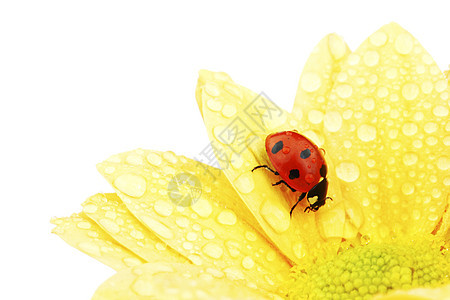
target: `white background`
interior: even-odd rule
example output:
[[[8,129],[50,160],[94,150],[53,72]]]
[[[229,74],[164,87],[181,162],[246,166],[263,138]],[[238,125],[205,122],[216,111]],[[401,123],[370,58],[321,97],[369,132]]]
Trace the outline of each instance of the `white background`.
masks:
[[[194,97],[198,69],[226,71],[238,82],[258,92],[264,91],[271,99],[287,110],[291,109],[301,70],[313,47],[327,33],[336,32],[344,37],[352,50],[373,32],[386,23],[396,21],[418,38],[444,71],[450,61],[450,11],[445,1],[309,1],[305,2],[281,1],[275,6],[275,1],[162,1],[160,5],[155,1],[10,1],[0,3],[0,131],[1,135],[0,160],[0,230],[1,274],[7,276],[1,280],[0,299],[89,299],[98,285],[114,273],[111,269],[72,248],[50,232],[52,227],[49,222],[51,216],[67,216],[81,209],[80,203],[91,194],[112,190],[96,171],[95,165],[113,154],[137,148],[167,150],[193,157],[209,144]]]

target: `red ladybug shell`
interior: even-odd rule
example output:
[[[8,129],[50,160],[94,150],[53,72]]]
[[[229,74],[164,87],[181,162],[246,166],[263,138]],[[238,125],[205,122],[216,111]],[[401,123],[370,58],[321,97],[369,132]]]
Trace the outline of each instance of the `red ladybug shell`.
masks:
[[[301,192],[308,192],[319,182],[322,177],[326,178],[327,168],[326,163],[322,151],[314,143],[304,136],[296,132],[290,131],[285,131],[268,135],[265,142],[267,154],[270,160],[275,169],[286,183],[291,187]]]

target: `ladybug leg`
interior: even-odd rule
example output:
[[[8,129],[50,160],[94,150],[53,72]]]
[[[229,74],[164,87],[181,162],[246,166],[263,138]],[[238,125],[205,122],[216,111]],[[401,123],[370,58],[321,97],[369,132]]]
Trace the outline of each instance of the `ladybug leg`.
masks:
[[[273,173],[276,175],[279,175],[279,173],[273,170],[266,165],[259,165],[261,166],[256,166],[256,167],[252,169],[252,172],[256,170],[256,169],[263,168],[264,168]]]
[[[291,208],[290,212],[290,216],[292,217],[292,213],[293,211],[300,201],[304,199],[306,195],[306,193],[303,193],[299,196],[298,200],[295,205]]]
[[[297,191],[290,186],[283,180],[281,180],[277,182],[272,184],[272,186],[277,186],[275,185],[283,184],[287,186],[292,192],[296,192]]]

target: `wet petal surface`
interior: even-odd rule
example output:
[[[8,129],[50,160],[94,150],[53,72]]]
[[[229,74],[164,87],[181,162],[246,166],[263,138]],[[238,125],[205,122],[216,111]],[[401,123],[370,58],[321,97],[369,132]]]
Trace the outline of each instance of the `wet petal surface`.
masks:
[[[329,154],[335,163],[336,173],[343,188],[342,192],[345,203],[357,203],[364,213],[364,221],[360,232],[381,240],[393,234],[411,234],[432,232],[442,215],[447,205],[447,196],[449,192],[449,149],[450,143],[446,142],[450,137],[448,85],[441,72],[430,56],[412,35],[393,22],[376,32],[353,53],[349,55],[335,84],[324,117],[324,125]]]
[[[51,231],[56,234],[70,245],[116,270],[119,270],[138,265],[143,264],[145,261],[118,243],[113,239],[94,222],[87,217],[82,213],[79,214],[74,214],[70,217],[58,218],[52,219],[52,223],[57,226]]]
[[[322,224],[317,225],[319,215],[332,207],[325,206],[317,213],[303,213],[305,202],[299,204],[291,219],[289,213],[290,209],[295,203],[299,195],[282,186],[274,187],[271,185],[280,178],[263,170],[251,171],[257,165],[270,165],[265,149],[264,143],[266,136],[277,131],[290,130],[297,128],[299,124],[292,116],[277,106],[264,95],[259,95],[234,83],[229,76],[223,73],[201,71],[196,93],[210,140],[215,145],[216,155],[226,176],[234,186],[265,232],[281,251],[292,260],[298,263],[308,255],[314,257],[322,251],[337,251],[337,243],[331,240],[325,243],[325,238],[330,237],[321,235],[324,231],[318,231]],[[335,213],[336,228],[343,229],[344,215]],[[301,133],[315,141],[319,139],[313,131]],[[234,107],[233,114],[227,114],[222,111],[226,107]],[[330,186],[330,196],[336,192],[336,187]],[[343,232],[333,232],[341,236]]]
[[[123,270],[110,278],[99,287],[92,299],[95,300],[119,300],[128,299],[132,300],[147,299],[260,299],[271,299],[259,291],[248,287],[241,282],[231,280],[221,275],[221,272],[212,268],[185,264],[155,263],[149,263],[136,267]]]
[[[91,197],[83,203],[83,211],[88,217],[94,221],[105,231],[120,244],[133,252],[148,262],[167,262],[190,263],[190,261],[169,247],[152,232],[149,230],[132,215],[116,194],[98,194]]]
[[[265,289],[269,291],[280,292],[278,285],[285,280],[289,273],[290,264],[259,232],[243,219],[251,220],[251,215],[247,212],[239,197],[220,170],[169,152],[147,151],[149,150],[138,150],[116,155],[98,165],[98,170],[113,186],[127,208],[136,218],[164,242],[195,264],[205,266],[209,265],[215,268],[225,277],[235,280],[246,280],[248,285]]]

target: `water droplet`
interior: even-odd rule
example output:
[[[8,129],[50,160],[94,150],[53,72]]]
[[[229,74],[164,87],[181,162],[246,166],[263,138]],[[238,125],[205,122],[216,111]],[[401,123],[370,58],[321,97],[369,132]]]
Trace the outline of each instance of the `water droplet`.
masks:
[[[222,211],[221,211],[219,215],[217,217],[217,221],[222,224],[225,225],[232,225],[236,224],[237,220],[237,216],[236,215],[232,210],[226,209]]]
[[[367,98],[365,99],[364,99],[362,104],[364,109],[370,111],[372,111],[374,109],[375,105],[375,103],[373,99],[371,98]]]
[[[397,76],[397,69],[395,68],[391,68],[387,70],[386,73],[386,77],[389,79],[395,79]]]
[[[379,189],[378,190],[378,185],[377,185],[373,183],[371,183],[370,185],[369,183],[367,190],[368,188],[368,192],[373,194],[377,193]]]
[[[168,152],[164,152],[163,154],[163,158],[169,162],[173,164],[176,164],[178,162],[178,158],[177,157],[173,152],[169,151]]]
[[[324,125],[327,130],[331,132],[336,132],[341,128],[343,120],[339,112],[333,111],[329,112],[327,112],[324,117]]]
[[[208,99],[206,103],[208,108],[212,111],[217,112],[221,110],[223,105],[221,101],[214,99]]]
[[[234,185],[238,191],[244,194],[247,194],[253,191],[255,186],[254,181],[252,177],[252,173],[247,172],[242,174],[236,179],[234,181]]]
[[[406,33],[402,33],[404,34],[401,34],[396,38],[394,46],[396,51],[401,54],[405,55],[411,52],[414,42],[413,44],[413,39],[410,34]]]
[[[300,82],[302,89],[306,91],[307,92],[313,92],[320,88],[321,84],[321,79],[319,75],[315,73],[311,72],[307,73],[304,73],[301,78]]]
[[[172,214],[173,210],[173,204],[170,202],[162,200],[157,200],[154,205],[154,210],[160,215],[164,217],[170,216]]]
[[[380,98],[384,98],[389,95],[389,90],[385,87],[379,87],[377,90],[377,96]]]
[[[203,198],[200,198],[195,204],[191,206],[192,210],[194,211],[200,216],[204,218],[206,218],[210,216],[213,210],[213,209],[210,203],[207,199]]]
[[[162,159],[158,153],[150,152],[147,156],[147,161],[151,164],[155,166],[159,166],[161,164],[162,160]]]
[[[363,124],[358,128],[357,132],[358,138],[365,142],[368,142],[374,140],[376,137],[376,129],[374,126],[365,124]]]
[[[216,259],[220,258],[223,254],[223,250],[221,247],[214,243],[207,243],[202,249],[203,252],[208,256],[212,258]]]
[[[132,165],[137,165],[135,166],[141,165],[143,164],[143,160],[141,156],[132,154],[126,157],[126,162]]]
[[[237,111],[236,106],[233,104],[225,104],[222,109],[222,113],[225,117],[229,118],[235,115]]]
[[[189,219],[185,217],[177,217],[175,221],[177,225],[181,228],[187,228],[189,225]]]
[[[413,193],[415,189],[414,185],[412,183],[408,182],[406,183],[404,183],[401,188],[402,192],[406,195],[409,195]]]
[[[186,250],[192,250],[193,248],[193,243],[189,242],[183,242],[182,247]]]
[[[433,213],[429,215],[428,214],[428,219],[431,221],[436,221],[438,219],[438,215]]]
[[[362,199],[362,204],[364,207],[368,207],[370,204],[370,199],[369,199],[365,197]]]
[[[247,256],[243,258],[242,262],[242,266],[246,269],[250,269],[254,267],[255,263],[253,259],[249,256]]]
[[[216,97],[220,95],[220,87],[217,83],[213,82],[207,82],[203,87],[206,93],[213,97]]]
[[[86,214],[95,213],[97,211],[98,207],[94,204],[86,204],[88,205],[84,205],[83,210]]]
[[[215,238],[215,234],[213,230],[209,229],[204,229],[202,232],[202,233],[205,238],[210,240]]]
[[[233,84],[225,83],[224,85],[224,89],[230,94],[234,96],[239,99],[242,99],[243,97],[243,95],[241,89],[237,86]]]
[[[111,234],[116,234],[120,232],[120,227],[113,221],[109,219],[101,219],[99,222],[102,227],[108,232],[113,233]]]
[[[283,233],[289,228],[290,224],[290,216],[287,210],[282,207],[278,204],[274,203],[270,199],[264,201],[261,207],[260,212],[261,215],[270,226],[278,233]]]
[[[448,115],[449,111],[445,106],[439,105],[433,109],[433,114],[438,117],[446,117]]]
[[[144,235],[141,231],[134,229],[130,232],[130,235],[134,238],[139,240],[144,239],[145,236]]]
[[[196,240],[198,236],[197,233],[193,232],[188,232],[186,236],[186,238],[188,241],[192,241],[191,242]]]
[[[154,219],[146,215],[142,215],[141,218],[142,222],[146,225],[158,235],[166,239],[172,239],[173,237],[173,232],[168,227],[157,220]]]
[[[449,169],[450,167],[450,160],[449,158],[445,156],[442,156],[438,158],[437,163],[436,163],[438,168],[443,171],[445,171]]]
[[[124,264],[128,267],[132,267],[137,266],[142,264],[142,261],[139,259],[135,257],[127,257],[123,259]]]
[[[438,143],[438,139],[436,138],[437,137],[431,136],[426,138],[426,142],[428,145],[433,146],[437,144]]]
[[[416,154],[412,152],[407,152],[409,153],[405,153],[403,157],[403,163],[408,166],[415,164],[417,162],[418,158],[417,154]]]
[[[359,63],[360,59],[360,56],[354,53],[353,53],[349,54],[349,55],[347,59],[348,64],[353,66]]]
[[[89,222],[83,221],[78,223],[77,222],[77,227],[81,229],[89,229],[91,228],[91,224]]]
[[[235,152],[233,152],[231,156],[231,164],[234,169],[238,169],[242,167],[244,161],[241,155]]]
[[[368,51],[364,54],[363,59],[365,64],[369,67],[371,67],[377,65],[379,60],[379,55],[377,51]]]
[[[445,80],[440,80],[435,83],[435,88],[438,93],[439,93],[445,90],[446,89],[447,89],[448,84],[447,80],[443,79]]]
[[[140,197],[145,194],[146,188],[146,182],[145,178],[140,175],[130,173],[126,173],[121,175],[114,180],[114,186],[122,192],[132,197]]]
[[[308,113],[308,117],[309,121],[313,124],[318,124],[322,122],[324,114],[320,111],[316,110],[310,110]]]
[[[433,122],[429,122],[424,125],[424,131],[427,133],[432,133],[436,131],[439,127],[439,125]]]
[[[104,173],[109,174],[109,175],[114,173],[116,169],[116,168],[112,166],[109,166],[104,169]]]
[[[402,127],[402,132],[407,136],[411,136],[417,133],[418,128],[416,124],[414,123],[405,123]]]
[[[414,100],[419,94],[420,90],[417,84],[413,83],[406,83],[402,88],[402,96],[407,100]]]
[[[356,181],[359,177],[360,176],[360,172],[359,168],[355,163],[348,161],[347,162],[343,162],[339,163],[336,167],[336,173],[338,177],[344,181],[348,182],[352,182]]]
[[[393,195],[390,197],[390,201],[392,204],[396,204],[400,202],[400,197],[397,195]]]
[[[369,40],[371,44],[377,47],[381,47],[382,46],[386,43],[387,39],[387,35],[383,32],[379,31],[377,31],[369,37]]]
[[[297,242],[293,244],[292,249],[294,253],[294,254],[297,258],[302,259],[307,253],[305,248],[301,242]]]
[[[336,87],[336,92],[340,98],[341,97],[343,99],[350,97],[352,94],[353,89],[352,88],[350,85],[346,84],[341,84]]]

